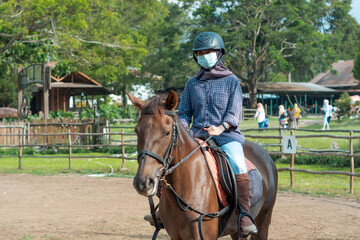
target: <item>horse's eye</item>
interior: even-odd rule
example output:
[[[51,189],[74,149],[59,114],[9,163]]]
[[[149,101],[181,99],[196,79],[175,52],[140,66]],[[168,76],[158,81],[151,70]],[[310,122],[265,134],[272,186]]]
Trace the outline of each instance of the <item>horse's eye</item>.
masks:
[[[170,132],[165,132],[164,135],[164,137],[168,137],[170,134]]]

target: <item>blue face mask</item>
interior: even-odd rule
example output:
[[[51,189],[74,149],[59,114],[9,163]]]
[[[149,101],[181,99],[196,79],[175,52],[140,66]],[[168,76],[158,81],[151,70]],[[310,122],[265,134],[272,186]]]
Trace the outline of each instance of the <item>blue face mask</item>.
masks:
[[[217,62],[218,61],[216,52],[212,52],[214,53],[211,53],[200,56],[197,57],[198,61],[199,64],[206,69],[208,69],[214,66]]]

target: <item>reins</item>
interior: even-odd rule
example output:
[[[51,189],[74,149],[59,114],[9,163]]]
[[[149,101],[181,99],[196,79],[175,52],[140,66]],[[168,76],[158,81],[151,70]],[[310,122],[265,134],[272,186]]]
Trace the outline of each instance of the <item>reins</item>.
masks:
[[[198,150],[207,142],[213,137],[210,136],[190,152],[187,156],[182,159],[177,163],[171,167],[169,167],[173,159],[172,154],[173,149],[177,146],[177,137],[183,144],[185,143],[182,137],[179,124],[176,118],[176,113],[173,111],[165,110],[165,114],[169,115],[173,117],[173,121],[172,136],[167,150],[163,158],[155,153],[148,150],[141,150],[139,153],[139,159],[147,155],[151,156],[164,166],[163,171],[160,177],[160,181],[164,183],[164,187],[169,190],[172,194],[177,205],[180,210],[185,211],[190,210],[200,215],[198,222],[199,234],[201,239],[204,240],[202,230],[202,221],[204,217],[214,218],[222,216],[230,209],[229,205],[217,212],[209,213],[204,213],[193,208],[183,199],[179,196],[169,183],[166,181],[165,177],[173,172],[177,168],[179,167],[186,161]],[[149,196],[148,198],[152,217],[156,228],[152,239],[154,240],[157,238],[158,232],[164,227],[158,221],[156,217],[156,210],[158,206],[154,207],[152,196]],[[153,114],[150,112],[144,112],[143,110],[142,114]]]

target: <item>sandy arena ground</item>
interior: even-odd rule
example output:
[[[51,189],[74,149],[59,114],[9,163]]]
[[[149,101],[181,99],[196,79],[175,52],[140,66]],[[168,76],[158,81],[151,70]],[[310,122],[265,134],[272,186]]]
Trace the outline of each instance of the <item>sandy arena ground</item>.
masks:
[[[0,239],[42,239],[97,239],[101,240],[116,239],[151,239],[154,229],[143,220],[143,215],[149,212],[147,199],[137,194],[132,185],[132,179],[118,178],[94,178],[78,175],[56,176],[40,176],[13,174],[0,174]],[[360,239],[360,203],[351,200],[339,199],[319,198],[280,192],[273,213],[273,219],[270,229],[269,239]],[[170,239],[163,229],[157,239]],[[221,239],[230,239],[228,236]]]

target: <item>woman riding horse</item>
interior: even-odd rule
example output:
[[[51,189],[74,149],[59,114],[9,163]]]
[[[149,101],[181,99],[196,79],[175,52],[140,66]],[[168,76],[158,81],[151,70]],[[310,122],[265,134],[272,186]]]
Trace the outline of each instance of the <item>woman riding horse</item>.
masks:
[[[244,210],[249,212],[250,207],[251,189],[250,180],[248,176],[243,149],[243,144],[245,140],[244,135],[240,132],[239,125],[241,120],[242,108],[242,93],[239,81],[235,75],[227,68],[226,68],[221,60],[225,53],[225,48],[223,40],[217,33],[211,32],[203,32],[196,37],[193,43],[193,59],[199,64],[200,68],[198,72],[187,83],[181,98],[178,115],[180,122],[187,128],[192,124],[191,131],[203,135],[205,130],[209,135],[213,135],[213,139],[217,145],[221,147],[226,153],[237,182],[238,201]],[[243,216],[240,223],[243,234],[247,235],[257,233],[256,227],[248,216]]]
[[[243,145],[245,138],[238,126],[241,120],[242,108],[242,94],[240,85],[236,76],[227,68],[226,68],[221,60],[225,53],[225,49],[223,40],[217,33],[211,32],[203,32],[196,37],[193,43],[193,57],[195,62],[199,64],[200,68],[198,72],[187,83],[181,98],[178,115],[180,121],[188,130],[192,121],[192,126],[190,130],[198,136],[208,135],[212,135],[215,143],[223,149],[226,153],[235,176],[237,184],[238,201],[244,211],[249,212],[250,207],[251,189],[250,180],[248,176],[243,149]],[[240,223],[242,234],[247,235],[257,233],[257,228],[249,217],[245,215],[241,218]],[[144,218],[151,221],[152,217],[149,215]]]

